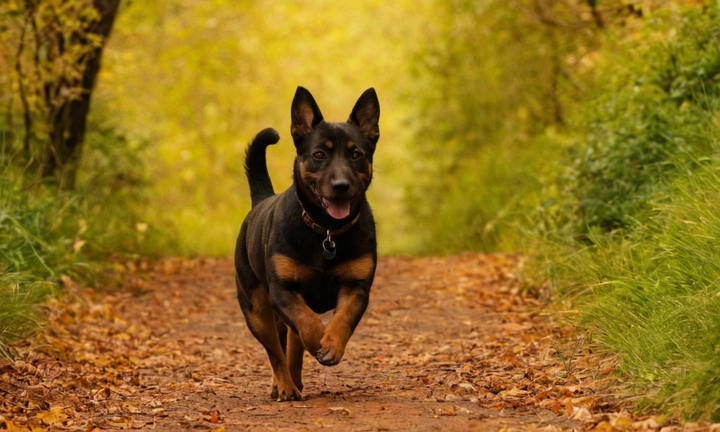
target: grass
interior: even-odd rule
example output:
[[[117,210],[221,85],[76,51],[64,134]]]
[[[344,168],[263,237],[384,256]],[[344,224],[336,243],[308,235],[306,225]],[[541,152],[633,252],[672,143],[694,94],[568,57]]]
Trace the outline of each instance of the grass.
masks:
[[[27,336],[40,326],[41,318],[34,307],[43,301],[55,291],[55,285],[47,282],[28,280],[20,274],[0,274],[0,355],[8,357],[12,355],[8,344]]]
[[[606,350],[622,357],[620,372],[632,378],[639,392],[646,395],[637,408],[659,411],[691,421],[699,420],[720,421],[720,387],[717,376],[720,358],[720,181],[718,137],[720,130],[720,52],[717,48],[720,9],[709,5],[663,19],[647,20],[649,35],[662,36],[659,43],[628,46],[608,59],[605,76],[611,77],[605,87],[596,89],[596,97],[584,103],[569,128],[577,140],[565,161],[567,167],[546,185],[533,226],[528,251],[536,256],[535,264],[545,267],[559,298],[580,311],[580,322]]]
[[[42,315],[36,306],[52,295],[63,295],[63,281],[68,279],[80,284],[92,283],[109,260],[135,259],[140,256],[153,256],[172,249],[175,241],[170,238],[172,230],[148,225],[140,216],[144,203],[145,182],[143,178],[142,151],[95,117],[92,116],[87,138],[87,146],[76,191],[61,190],[49,179],[41,181],[17,160],[10,157],[12,143],[8,140],[0,141],[0,354],[9,355],[12,342],[30,335],[42,323]]]
[[[82,262],[77,260],[78,246],[82,238],[70,235],[64,226],[67,217],[72,211],[73,201],[57,200],[28,193],[22,189],[21,184],[11,179],[10,168],[4,167],[0,179],[0,352],[8,354],[8,343],[25,336],[36,327],[39,317],[35,310],[35,305],[52,293],[60,276],[65,274],[77,277],[84,272]]]
[[[593,245],[566,255],[559,268],[564,286],[563,294],[574,302],[582,312],[582,325],[592,330],[596,339],[608,350],[622,354],[622,372],[632,377],[639,387],[648,391],[648,396],[639,406],[662,410],[690,419],[720,420],[720,391],[716,372],[720,362],[720,263],[720,174],[713,161],[678,178],[665,193],[659,194],[651,201],[652,215],[648,222],[636,225],[630,234],[616,235],[599,234],[591,235]],[[567,284],[567,280],[575,280],[573,287]]]
[[[92,283],[109,260],[133,259],[139,256],[152,256],[170,244],[166,235],[156,228],[148,227],[137,219],[135,205],[128,194],[116,191],[115,196],[97,195],[98,189],[89,186],[92,182],[75,191],[61,191],[51,185],[27,186],[23,178],[7,166],[0,168],[0,353],[9,354],[9,344],[30,334],[43,319],[35,307],[50,295],[63,295],[62,279],[68,279],[78,283]]]

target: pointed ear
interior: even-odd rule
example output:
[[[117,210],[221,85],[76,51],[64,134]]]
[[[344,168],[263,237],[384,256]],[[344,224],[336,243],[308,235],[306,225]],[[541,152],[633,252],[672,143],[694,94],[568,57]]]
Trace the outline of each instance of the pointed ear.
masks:
[[[380,110],[378,98],[374,88],[369,88],[361,95],[351,113],[348,122],[355,124],[367,138],[374,147],[379,138],[379,122]]]
[[[298,86],[291,105],[291,134],[296,143],[310,133],[315,126],[324,119],[311,93],[305,88]]]

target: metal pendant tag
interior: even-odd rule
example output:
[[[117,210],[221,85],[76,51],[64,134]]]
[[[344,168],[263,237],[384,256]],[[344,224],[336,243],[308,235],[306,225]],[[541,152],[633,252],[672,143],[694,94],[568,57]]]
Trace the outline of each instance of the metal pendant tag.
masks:
[[[327,234],[327,238],[322,242],[323,252],[323,257],[328,260],[334,259],[336,255],[336,249],[335,244],[332,240],[330,235],[330,231],[328,229]]]

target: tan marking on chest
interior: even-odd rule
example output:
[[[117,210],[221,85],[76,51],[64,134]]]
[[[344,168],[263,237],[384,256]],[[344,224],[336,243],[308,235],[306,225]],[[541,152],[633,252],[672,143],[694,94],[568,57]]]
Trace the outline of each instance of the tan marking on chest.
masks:
[[[312,279],[315,273],[313,269],[308,266],[303,264],[292,258],[282,254],[276,254],[272,257],[273,269],[278,278],[282,280],[302,282]]]
[[[371,276],[375,267],[375,263],[371,254],[368,254],[351,261],[337,265],[330,270],[331,274],[343,280],[362,280]]]

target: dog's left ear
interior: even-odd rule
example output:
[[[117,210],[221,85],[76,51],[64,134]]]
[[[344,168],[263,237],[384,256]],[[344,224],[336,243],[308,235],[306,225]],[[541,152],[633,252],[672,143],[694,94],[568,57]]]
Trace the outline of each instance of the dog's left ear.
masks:
[[[362,94],[356,103],[350,115],[348,122],[355,124],[366,137],[372,146],[375,146],[379,138],[379,124],[380,108],[378,98],[374,88],[369,88]]]

